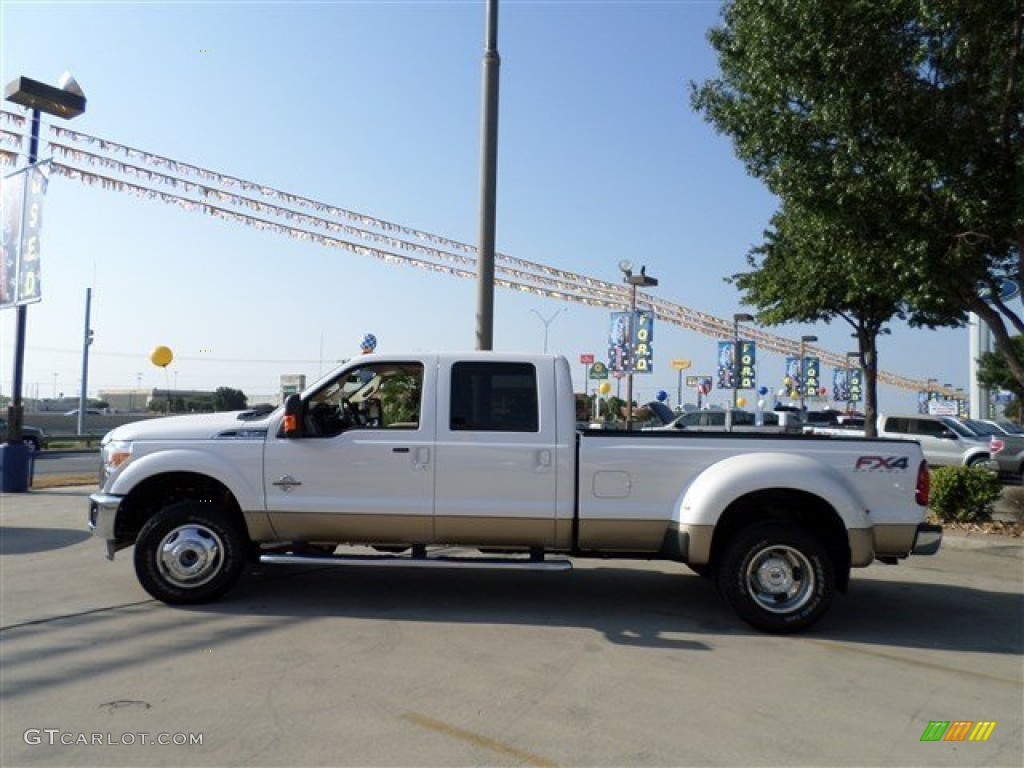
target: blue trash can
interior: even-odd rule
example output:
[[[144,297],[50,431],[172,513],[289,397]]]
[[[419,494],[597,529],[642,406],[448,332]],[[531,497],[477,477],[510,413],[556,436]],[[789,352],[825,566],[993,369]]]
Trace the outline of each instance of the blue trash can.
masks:
[[[34,463],[34,457],[26,444],[20,443],[5,443],[0,446],[0,490],[5,493],[23,493],[29,491]]]

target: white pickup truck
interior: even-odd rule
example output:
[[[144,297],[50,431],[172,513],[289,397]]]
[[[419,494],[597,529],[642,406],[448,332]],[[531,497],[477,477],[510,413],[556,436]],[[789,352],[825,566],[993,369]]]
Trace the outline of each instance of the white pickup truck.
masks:
[[[793,632],[811,625],[827,611],[835,590],[846,591],[851,568],[937,551],[942,529],[924,523],[929,478],[919,445],[914,442],[824,439],[792,435],[577,431],[570,369],[565,357],[477,352],[462,354],[366,355],[353,360],[273,411],[182,416],[134,423],[114,429],[103,441],[101,488],[90,497],[89,527],[106,542],[108,557],[133,543],[136,575],[150,595],[170,604],[200,603],[220,597],[236,582],[249,562],[543,569],[570,569],[570,557],[621,557],[677,561],[712,579],[742,620],[769,632]]]

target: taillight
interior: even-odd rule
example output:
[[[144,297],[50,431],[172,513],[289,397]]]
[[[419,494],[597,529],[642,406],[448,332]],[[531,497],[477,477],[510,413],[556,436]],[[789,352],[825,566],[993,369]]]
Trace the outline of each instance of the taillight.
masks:
[[[929,498],[930,488],[930,475],[926,461],[922,461],[919,466],[915,496],[916,503],[922,506],[927,506]]]
[[[990,453],[993,457],[1005,448],[1005,441],[992,434],[989,441]]]

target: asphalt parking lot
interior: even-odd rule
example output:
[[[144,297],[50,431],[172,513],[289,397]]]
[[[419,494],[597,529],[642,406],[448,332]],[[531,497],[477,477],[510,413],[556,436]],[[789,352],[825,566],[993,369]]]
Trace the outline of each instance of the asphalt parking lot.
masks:
[[[736,620],[709,583],[672,564],[623,561],[581,561],[567,574],[278,567],[249,578],[218,604],[178,610],[150,600],[135,581],[129,549],[107,563],[100,544],[85,534],[86,487],[5,496],[0,507],[0,707],[0,765],[401,766],[949,765],[1020,766],[1024,758],[1024,552],[1021,540],[994,536],[950,537],[938,556],[856,571],[852,589],[811,632],[795,637],[771,637],[750,630]],[[921,741],[931,721],[995,722],[987,741]]]

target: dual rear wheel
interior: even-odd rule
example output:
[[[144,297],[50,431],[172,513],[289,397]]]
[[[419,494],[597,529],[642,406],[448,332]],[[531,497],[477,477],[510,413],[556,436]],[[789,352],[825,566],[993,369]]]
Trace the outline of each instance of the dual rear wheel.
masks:
[[[728,546],[718,566],[718,584],[720,591],[740,618],[758,629],[775,633],[791,633],[805,629],[821,618],[831,605],[835,588],[834,566],[827,549],[816,536],[795,524],[775,521],[757,524],[741,531]]]

